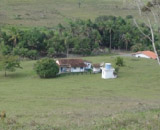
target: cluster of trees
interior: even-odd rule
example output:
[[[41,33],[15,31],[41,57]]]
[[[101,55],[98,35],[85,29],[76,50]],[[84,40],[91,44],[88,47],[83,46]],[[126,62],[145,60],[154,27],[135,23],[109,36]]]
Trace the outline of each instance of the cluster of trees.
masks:
[[[147,49],[152,49],[151,41],[140,32],[133,21],[132,16],[127,16],[126,18],[111,16],[101,16],[96,18],[94,22],[90,20],[80,20],[80,19],[73,21],[69,21],[68,25],[64,26],[60,24],[54,29],[46,29],[48,28],[42,30],[37,28],[24,30],[21,30],[17,28],[12,28],[6,31],[0,31],[0,41],[1,53],[5,55],[13,54],[14,55],[18,55],[22,57],[27,57],[33,59],[35,59],[40,56],[42,57],[45,56],[53,57],[54,56],[61,56],[63,55],[68,56],[69,53],[75,54],[90,55],[99,48],[109,48],[109,50],[116,49],[133,50],[135,51]],[[138,25],[146,34],[150,35],[149,28],[142,23]],[[155,34],[155,42],[158,42],[158,36],[159,35]]]

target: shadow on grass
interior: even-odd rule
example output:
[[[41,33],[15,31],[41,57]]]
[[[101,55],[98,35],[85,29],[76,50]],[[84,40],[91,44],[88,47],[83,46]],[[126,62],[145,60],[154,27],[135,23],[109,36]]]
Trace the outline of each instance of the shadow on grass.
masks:
[[[6,77],[5,76],[5,75],[1,73],[0,77],[3,78],[10,78],[14,79],[19,78],[31,77],[36,76],[34,74],[30,75],[32,74],[22,73],[10,73],[12,72],[8,73]]]
[[[66,73],[60,74],[56,77],[62,78],[63,77],[70,76],[83,75],[94,75],[96,73],[84,72],[76,72],[78,73],[75,72],[73,73]]]

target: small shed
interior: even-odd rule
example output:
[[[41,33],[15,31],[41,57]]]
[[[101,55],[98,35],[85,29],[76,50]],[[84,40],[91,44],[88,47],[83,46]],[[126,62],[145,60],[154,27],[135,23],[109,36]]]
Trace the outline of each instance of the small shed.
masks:
[[[105,63],[105,65],[106,66],[102,67],[102,78],[105,79],[110,79],[117,78],[117,77],[114,73],[115,69],[113,67],[112,69],[111,63]]]
[[[92,68],[93,66],[93,73],[100,73],[101,71],[100,64],[93,64]]]
[[[86,65],[85,70],[90,70],[92,67],[92,62],[90,61],[84,60],[84,64]]]

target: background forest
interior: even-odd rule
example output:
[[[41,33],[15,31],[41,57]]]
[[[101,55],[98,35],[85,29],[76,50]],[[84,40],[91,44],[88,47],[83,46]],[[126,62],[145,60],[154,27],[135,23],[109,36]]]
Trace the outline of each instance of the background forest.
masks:
[[[58,26],[54,28],[44,28],[42,29],[38,28],[28,29],[26,30],[13,27],[5,31],[0,30],[0,40],[1,52],[5,55],[11,54],[16,55],[23,57],[27,57],[32,59],[36,59],[38,57],[48,56],[53,57],[53,56],[57,57],[61,56],[64,57],[71,53],[72,54],[89,55],[93,55],[110,52],[112,50],[119,49],[123,50],[130,51],[152,50],[152,45],[148,38],[143,36],[136,26],[133,21],[133,16],[129,15],[125,18],[112,16],[100,16],[95,19],[95,21],[89,20],[84,20],[78,19],[73,21],[69,21],[67,25],[58,24]],[[140,23],[140,27],[146,34],[150,34],[149,29],[144,23]],[[159,52],[160,47],[158,43],[159,39],[159,34],[158,31],[155,35],[155,41],[158,52]],[[104,48],[110,48],[107,50]]]

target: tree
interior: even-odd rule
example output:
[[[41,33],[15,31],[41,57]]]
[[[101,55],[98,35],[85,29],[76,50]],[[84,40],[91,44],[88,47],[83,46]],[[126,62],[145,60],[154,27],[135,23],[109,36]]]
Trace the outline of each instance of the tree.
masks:
[[[109,20],[107,24],[107,28],[109,32],[110,36],[109,40],[110,38],[109,42],[110,40],[109,44],[109,48],[111,52],[112,46],[112,34],[114,31],[114,25],[113,21]]]
[[[83,0],[78,0],[78,7],[81,8],[81,3],[82,5]]]
[[[12,42],[13,46],[16,46],[17,43],[19,38],[20,38],[20,31],[17,29],[13,27],[13,29],[12,27],[10,31],[11,33],[11,38],[8,40]]]
[[[63,35],[64,39],[64,43],[66,50],[66,56],[68,59],[69,52],[69,48],[72,41],[70,40],[72,40],[72,36],[68,33],[64,33],[64,37]]]
[[[33,60],[36,60],[38,56],[38,51],[36,50],[29,50],[27,53],[27,57],[28,57]]]
[[[55,49],[52,47],[50,48],[49,48],[47,52],[49,57],[53,57],[55,53]]]
[[[0,57],[0,69],[4,71],[5,75],[6,78],[7,74],[7,70],[8,71],[14,72],[16,69],[17,68],[23,68],[20,66],[20,62],[17,56],[7,55],[3,56],[2,54]]]
[[[153,49],[157,57],[157,61],[160,66],[160,61],[157,51],[155,44],[155,34],[158,30],[158,29],[160,26],[160,18],[159,11],[160,7],[158,2],[157,1],[155,5],[153,2],[153,6],[147,6],[151,4],[147,4],[147,5],[141,0],[134,0],[139,10],[139,15],[140,13],[141,18],[143,18],[145,25],[149,28],[150,32],[150,35],[149,35],[142,31],[138,24],[136,20],[134,18],[134,21],[139,30],[143,35],[143,36],[148,38],[151,42],[153,47]],[[151,17],[152,15],[153,17],[153,18]]]
[[[2,43],[1,41],[0,50],[3,55],[7,55],[11,53],[12,51],[12,47],[8,45],[5,45],[3,41]]]
[[[43,58],[45,59],[38,60],[34,67],[34,69],[38,75],[42,78],[51,78],[56,77],[59,71],[59,67],[58,66],[54,60],[50,58]]]
[[[128,49],[128,45],[131,39],[131,35],[127,32],[127,33],[122,36],[124,37],[122,37],[125,43],[126,48],[126,52]]]

